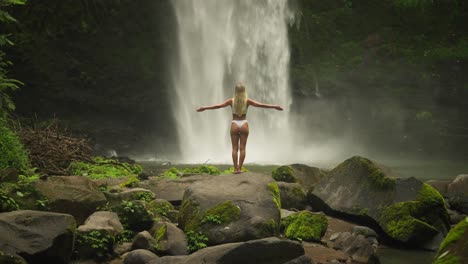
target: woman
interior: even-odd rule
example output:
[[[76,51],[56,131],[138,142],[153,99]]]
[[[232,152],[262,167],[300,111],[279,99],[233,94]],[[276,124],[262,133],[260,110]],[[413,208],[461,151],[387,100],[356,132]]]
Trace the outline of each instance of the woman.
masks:
[[[232,156],[234,167],[234,174],[238,174],[241,173],[246,153],[246,145],[249,132],[248,123],[246,119],[247,109],[249,105],[265,108],[273,108],[282,111],[282,107],[278,105],[272,105],[260,103],[248,98],[244,84],[238,83],[235,87],[235,92],[234,97],[227,100],[223,103],[210,106],[203,106],[197,109],[198,113],[206,110],[223,108],[228,106],[232,107],[233,118],[230,131],[232,146]],[[237,154],[240,150],[240,156]]]

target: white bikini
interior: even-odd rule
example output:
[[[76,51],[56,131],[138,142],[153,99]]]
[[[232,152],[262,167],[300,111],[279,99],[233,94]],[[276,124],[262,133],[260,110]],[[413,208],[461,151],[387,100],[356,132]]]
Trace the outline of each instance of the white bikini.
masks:
[[[239,128],[241,127],[246,123],[248,123],[248,121],[246,120],[232,120],[232,123],[235,123]]]

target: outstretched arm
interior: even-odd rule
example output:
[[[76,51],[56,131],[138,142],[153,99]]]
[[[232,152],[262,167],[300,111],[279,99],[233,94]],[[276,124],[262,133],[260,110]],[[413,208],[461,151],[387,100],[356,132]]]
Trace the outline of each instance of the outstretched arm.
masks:
[[[250,105],[257,107],[266,108],[274,108],[274,109],[282,111],[284,109],[281,106],[277,105],[273,105],[261,103],[255,101],[250,99],[248,99],[247,103]]]
[[[227,106],[232,105],[232,98],[225,101],[225,102],[220,104],[209,106],[204,106],[200,107],[195,111],[201,112],[205,110],[217,109],[226,107]]]

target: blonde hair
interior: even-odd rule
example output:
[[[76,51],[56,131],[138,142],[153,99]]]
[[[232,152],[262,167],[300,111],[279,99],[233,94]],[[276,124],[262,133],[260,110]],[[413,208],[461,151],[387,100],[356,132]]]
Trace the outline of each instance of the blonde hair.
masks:
[[[246,89],[244,85],[240,83],[237,83],[235,87],[235,92],[234,94],[232,107],[233,109],[233,113],[237,115],[237,116],[241,116],[246,113],[247,107],[247,96]]]

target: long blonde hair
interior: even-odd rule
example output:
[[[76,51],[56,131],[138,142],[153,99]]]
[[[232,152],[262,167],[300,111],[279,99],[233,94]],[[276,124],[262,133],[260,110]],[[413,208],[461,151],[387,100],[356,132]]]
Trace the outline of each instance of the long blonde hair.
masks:
[[[237,83],[235,87],[235,91],[233,99],[233,103],[232,107],[233,109],[233,113],[237,115],[237,116],[241,116],[246,113],[247,107],[247,95],[245,86],[241,83]]]

